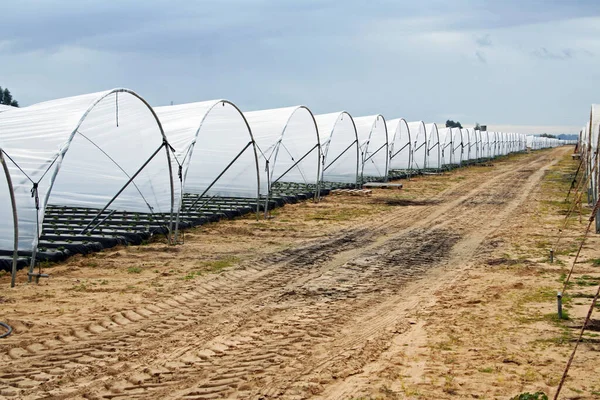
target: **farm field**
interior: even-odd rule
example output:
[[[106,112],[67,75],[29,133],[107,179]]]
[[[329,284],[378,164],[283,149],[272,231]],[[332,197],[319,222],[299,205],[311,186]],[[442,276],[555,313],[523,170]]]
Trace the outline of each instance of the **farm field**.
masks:
[[[556,297],[585,230],[589,207],[572,217],[553,264],[548,263],[548,249],[553,246],[569,204],[563,202],[578,164],[571,159],[572,146],[501,157],[488,164],[457,169],[442,175],[420,176],[404,182],[403,190],[374,190],[372,196],[329,195],[319,203],[305,202],[276,209],[268,221],[249,216],[187,230],[182,246],[169,246],[161,238],[141,246],[118,247],[42,268],[51,278],[27,285],[25,271],[20,271],[16,289],[9,289],[9,275],[0,276],[0,319],[16,328],[14,334],[0,341],[0,398],[173,399],[239,398],[244,399],[298,399],[509,398],[523,392],[554,393],[600,278],[600,238],[593,233],[585,244],[564,302],[570,319],[555,318]],[[600,322],[593,315],[594,323],[580,346],[562,394],[564,398],[600,398]]]

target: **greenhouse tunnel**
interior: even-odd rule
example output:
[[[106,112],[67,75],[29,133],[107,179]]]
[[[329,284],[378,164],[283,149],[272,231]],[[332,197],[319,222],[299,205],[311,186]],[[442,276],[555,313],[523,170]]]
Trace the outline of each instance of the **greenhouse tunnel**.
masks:
[[[477,160],[479,160],[483,158],[483,131],[479,130],[475,130],[476,134],[477,144]]]
[[[175,190],[171,168],[171,153],[160,124],[151,107],[137,94],[127,89],[115,89],[108,91],[54,100],[0,113],[0,146],[4,153],[9,175],[12,181],[18,218],[18,249],[21,257],[31,257],[30,274],[36,259],[60,260],[75,253],[85,253],[122,243],[140,242],[154,233],[169,233],[172,228]],[[1,249],[4,256],[15,249],[5,240],[7,231],[12,231],[12,221],[4,219],[0,222],[4,236]],[[0,186],[2,191],[11,190],[8,186]],[[6,198],[10,193],[3,192],[2,197]]]
[[[488,159],[489,157],[489,132],[487,131],[480,131],[480,159]]]
[[[508,153],[508,146],[506,133],[502,132],[501,131],[499,135],[500,151],[500,155],[507,155]]]
[[[441,156],[440,139],[437,124],[431,123],[426,125],[427,137],[427,154],[426,169],[434,171],[438,171],[441,167]]]
[[[471,128],[467,128],[466,130],[468,135],[468,157],[469,163],[471,163],[476,160],[477,160],[478,156],[477,141],[477,137],[475,129]]]
[[[463,129],[456,127],[452,129],[452,133],[453,149],[455,164],[459,166],[461,165],[464,159],[464,149],[465,149],[463,137]]]
[[[385,120],[383,116],[378,114],[378,115],[360,117],[354,119],[357,130],[361,152],[361,183],[377,181],[387,181],[388,176],[389,160],[388,134]]]
[[[177,209],[176,228],[192,226],[240,215],[259,210],[260,182],[258,158],[252,133],[244,116],[237,106],[226,100],[213,100],[200,102],[153,108],[159,118],[168,141],[175,151],[174,170],[179,170],[180,197],[176,199]]]
[[[491,153],[493,158],[497,157],[499,153],[498,133],[499,132],[491,132],[491,139],[490,137],[491,143]]]
[[[389,149],[389,174],[391,178],[402,178],[409,177],[412,163],[412,145],[409,127],[406,121],[402,118],[386,121],[388,136],[390,138]]]
[[[591,105],[590,118],[588,125],[589,157],[588,177],[590,175],[590,196],[589,201],[591,206],[594,206],[598,200],[600,179],[600,157],[598,157],[600,134],[600,105],[596,104]],[[595,223],[596,233],[600,233],[600,209],[596,213]],[[552,145],[557,145],[553,143]]]
[[[320,193],[320,175],[321,153],[320,143],[317,125],[312,113],[305,105],[292,107],[246,112],[244,114],[252,132],[256,143],[261,176],[260,183],[260,194],[265,197],[265,212],[272,208],[271,204],[274,200],[278,205],[288,202],[294,202],[300,199],[313,198],[317,199]]]
[[[490,144],[491,150],[491,154],[493,158],[497,157],[499,154],[499,132],[490,132],[490,139],[491,143]]]
[[[411,133],[411,138],[413,142],[412,149],[412,170],[422,171],[426,169],[427,151],[427,134],[425,125],[423,121],[417,121],[413,122],[409,122],[408,126]]]
[[[488,133],[488,140],[489,152],[490,158],[494,158],[496,157],[497,147],[497,133],[493,131]]]
[[[323,187],[331,188],[348,187],[355,187],[358,185],[359,173],[359,146],[357,132],[353,119],[349,113],[344,111],[332,113],[316,115],[315,119],[318,129],[322,154],[321,179]]]
[[[453,138],[452,128],[448,127],[444,127],[442,128],[438,128],[438,132],[440,144],[440,149],[441,153],[440,158],[441,162],[441,166],[450,169],[454,167],[454,163]]]

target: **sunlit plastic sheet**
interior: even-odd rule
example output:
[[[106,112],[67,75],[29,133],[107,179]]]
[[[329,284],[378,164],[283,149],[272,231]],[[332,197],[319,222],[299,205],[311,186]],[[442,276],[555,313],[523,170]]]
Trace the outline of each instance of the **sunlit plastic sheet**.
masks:
[[[18,107],[16,107],[0,104],[0,112],[14,110],[14,109]]]
[[[490,134],[491,132],[486,131],[482,131],[480,132],[481,138],[480,136],[481,144],[481,151],[480,158],[482,158],[487,159],[491,157],[490,152]]]
[[[499,132],[492,132],[492,139],[491,137],[492,143],[492,153],[493,157],[495,157],[499,156],[500,150],[500,146],[499,139],[500,141],[500,136]]]
[[[273,184],[277,182],[290,182],[310,184],[317,184],[320,178],[320,143],[316,123],[310,110],[304,106],[295,106],[284,108],[247,112],[243,113],[249,124],[257,146],[261,177],[260,182],[261,194],[268,194]]]
[[[501,156],[502,154],[502,137],[501,132],[495,132],[495,157]]]
[[[536,143],[535,138],[537,138],[533,135],[527,135],[526,139],[527,147],[533,150],[537,149],[536,148]]]
[[[177,164],[174,168],[182,167],[181,180],[182,192],[205,196],[257,198],[259,194],[259,170],[257,154],[252,134],[244,116],[234,104],[226,100],[212,100],[202,102],[160,107],[155,108],[169,142],[175,150]]]
[[[591,204],[594,205],[598,199],[599,190],[598,186],[600,181],[600,159],[597,154],[600,143],[600,105],[594,103],[591,107],[589,127],[589,169],[591,176],[590,183],[592,195]],[[598,221],[596,227],[600,227],[599,223]]]
[[[465,155],[465,149],[463,137],[463,129],[455,127],[456,128],[451,128],[452,130],[453,151],[454,155],[454,164],[459,165],[463,162]]]
[[[500,155],[507,155],[508,153],[508,141],[507,134],[504,132],[500,132]]]
[[[427,135],[427,155],[426,168],[431,169],[439,169],[441,166],[441,152],[438,127],[436,123],[431,123],[426,125]]]
[[[442,128],[438,128],[438,132],[440,144],[441,156],[441,166],[448,166],[454,164],[453,139],[452,128],[448,127],[444,127]]]
[[[425,125],[423,121],[415,121],[413,122],[408,122],[408,126],[411,133],[411,139],[413,143],[412,148],[413,155],[412,156],[412,169],[417,170],[423,170],[426,168],[427,154],[427,134]]]
[[[476,130],[472,128],[467,128],[469,142],[469,160],[476,160],[478,157],[478,151],[477,146],[478,140]]]
[[[121,211],[171,213],[173,204],[172,176],[169,169],[170,155],[159,123],[150,106],[136,94],[125,88],[50,101],[0,113],[0,147],[5,152],[15,192],[19,225],[19,250],[32,250],[36,245],[47,204],[76,207],[103,208],[111,202],[109,209]],[[11,218],[7,218],[6,207],[2,207],[0,225],[0,249],[13,250],[13,226]],[[7,186],[0,183],[1,198],[8,199]],[[36,209],[36,198],[39,199],[39,213]]]
[[[470,142],[470,131],[466,128],[461,128],[463,143],[463,162],[468,162],[468,160],[470,160],[471,151]]]
[[[385,120],[382,115],[374,115],[370,116],[360,117],[354,119],[360,145],[361,157],[361,178],[371,177],[387,179],[389,164],[389,158],[388,135]]]
[[[352,117],[346,112],[337,112],[335,113],[323,114],[315,116],[319,134],[322,154],[322,180],[326,182],[347,183],[356,184],[359,177],[359,146],[356,128]]]
[[[406,121],[402,118],[386,121],[389,141],[390,165],[389,170],[410,170],[412,161],[412,145],[409,127]]]

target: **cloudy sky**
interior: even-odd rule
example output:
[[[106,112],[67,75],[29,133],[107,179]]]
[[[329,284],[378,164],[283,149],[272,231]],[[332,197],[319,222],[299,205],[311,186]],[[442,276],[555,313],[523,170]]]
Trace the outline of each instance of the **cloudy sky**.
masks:
[[[51,99],[121,87],[133,89],[154,105],[226,98],[238,104],[243,111],[306,104],[317,114],[345,109],[355,116],[381,113],[387,118],[441,122],[451,118],[469,124],[477,122],[501,129],[535,133],[566,133],[579,129],[589,115],[590,104],[600,102],[600,0],[338,0],[130,0],[108,1],[84,0],[18,0],[1,4],[2,30],[0,37],[0,86],[8,87],[23,106]]]

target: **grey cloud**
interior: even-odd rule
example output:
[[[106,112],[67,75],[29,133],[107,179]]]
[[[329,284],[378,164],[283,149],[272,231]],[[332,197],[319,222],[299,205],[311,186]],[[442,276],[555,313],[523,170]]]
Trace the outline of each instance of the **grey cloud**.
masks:
[[[534,57],[539,58],[543,60],[568,60],[574,58],[580,54],[584,54],[587,56],[591,56],[594,54],[587,50],[579,50],[568,48],[557,51],[551,51],[544,47],[540,47],[540,48],[531,52]]]
[[[482,36],[476,37],[476,39],[475,40],[478,46],[483,47],[488,47],[492,46],[492,43],[490,34],[487,34]]]
[[[480,63],[487,64],[487,60],[484,53],[482,51],[478,50],[475,53],[475,54],[477,58]]]

